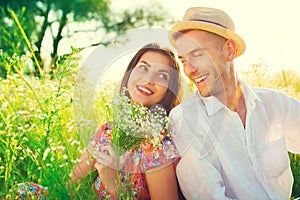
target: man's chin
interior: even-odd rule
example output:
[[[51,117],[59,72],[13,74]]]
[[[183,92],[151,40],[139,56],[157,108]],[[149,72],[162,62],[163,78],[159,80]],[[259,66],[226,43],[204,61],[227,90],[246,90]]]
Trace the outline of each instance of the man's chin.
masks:
[[[210,95],[210,93],[206,91],[204,91],[198,90],[200,95],[203,97],[209,97]]]

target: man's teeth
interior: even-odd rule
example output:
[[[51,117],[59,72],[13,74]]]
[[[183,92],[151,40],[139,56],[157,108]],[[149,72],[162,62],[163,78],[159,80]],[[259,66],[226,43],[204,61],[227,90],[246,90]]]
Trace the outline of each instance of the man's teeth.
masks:
[[[148,94],[152,94],[152,91],[150,91],[147,89],[143,87],[139,86],[138,85],[138,89],[139,89]]]
[[[195,82],[197,82],[197,83],[204,80],[209,76],[207,75],[205,75],[200,77],[196,79],[195,78]]]

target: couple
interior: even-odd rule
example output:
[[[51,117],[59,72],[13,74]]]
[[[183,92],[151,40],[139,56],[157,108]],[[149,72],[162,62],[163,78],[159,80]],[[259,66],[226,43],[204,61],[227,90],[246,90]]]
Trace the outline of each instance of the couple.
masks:
[[[217,9],[198,7],[194,7],[187,10],[182,21],[172,27],[169,36],[170,42],[177,50],[179,58],[183,65],[184,72],[196,86],[198,90],[179,104],[180,84],[180,77],[178,64],[173,53],[167,49],[162,48],[155,44],[149,44],[138,51],[129,64],[125,73],[121,86],[127,89],[131,102],[141,104],[147,108],[158,103],[165,108],[170,118],[169,128],[174,137],[172,143],[166,134],[162,134],[161,141],[162,147],[150,149],[140,145],[125,153],[121,157],[119,161],[125,163],[120,174],[131,180],[136,199],[179,199],[180,189],[186,199],[289,199],[291,194],[293,178],[289,164],[289,158],[288,151],[300,154],[300,102],[282,93],[266,89],[251,88],[244,82],[237,77],[234,65],[234,59],[245,52],[245,42],[234,31],[234,24],[230,17],[222,11]],[[91,168],[98,171],[98,176],[95,181],[94,187],[99,198],[117,199],[118,193],[116,186],[116,170],[110,166],[115,166],[116,158],[112,145],[103,145],[102,150],[94,160],[89,152],[84,153],[79,164],[73,168],[71,176],[75,182],[89,172]],[[99,144],[107,143],[111,129],[110,124],[105,124],[94,135],[90,141]],[[133,165],[141,170],[137,174],[128,172]],[[127,155],[135,155],[129,159]]]

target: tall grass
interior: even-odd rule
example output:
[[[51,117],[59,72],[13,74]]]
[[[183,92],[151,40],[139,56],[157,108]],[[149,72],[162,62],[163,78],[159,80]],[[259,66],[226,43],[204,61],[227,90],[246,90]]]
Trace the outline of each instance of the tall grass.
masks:
[[[74,63],[72,63],[72,54],[68,61],[61,63],[60,67],[55,73],[55,77],[46,76],[41,79],[23,75],[24,65],[24,58],[18,56],[6,57],[4,57],[2,53],[1,62],[5,63],[7,68],[16,68],[18,73],[14,74],[9,74],[6,79],[0,79],[0,106],[1,104],[0,126],[0,197],[4,198],[13,197],[14,193],[13,188],[16,183],[32,181],[48,187],[50,192],[51,199],[65,199],[69,198],[69,192],[64,185],[69,179],[69,174],[71,169],[76,162],[84,147],[81,142],[77,132],[73,114],[72,101],[73,103],[72,94],[78,65]],[[90,196],[92,193],[89,185],[86,191],[89,194],[84,194],[85,189],[77,193],[75,187],[73,195],[78,196]]]

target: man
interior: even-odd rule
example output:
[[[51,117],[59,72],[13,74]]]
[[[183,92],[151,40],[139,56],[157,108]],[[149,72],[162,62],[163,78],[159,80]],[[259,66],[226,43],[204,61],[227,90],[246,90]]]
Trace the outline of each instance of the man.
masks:
[[[169,34],[170,43],[177,49],[179,57],[183,64],[185,73],[197,87],[198,91],[192,94],[170,112],[170,129],[175,134],[174,141],[182,158],[176,168],[181,189],[186,199],[289,199],[292,189],[293,179],[289,163],[288,151],[295,153],[300,153],[300,104],[297,100],[282,93],[267,89],[249,87],[246,83],[238,78],[234,65],[234,59],[244,53],[245,45],[243,39],[234,32],[234,24],[230,17],[221,10],[209,8],[194,7],[187,10],[182,21],[172,27]]]

